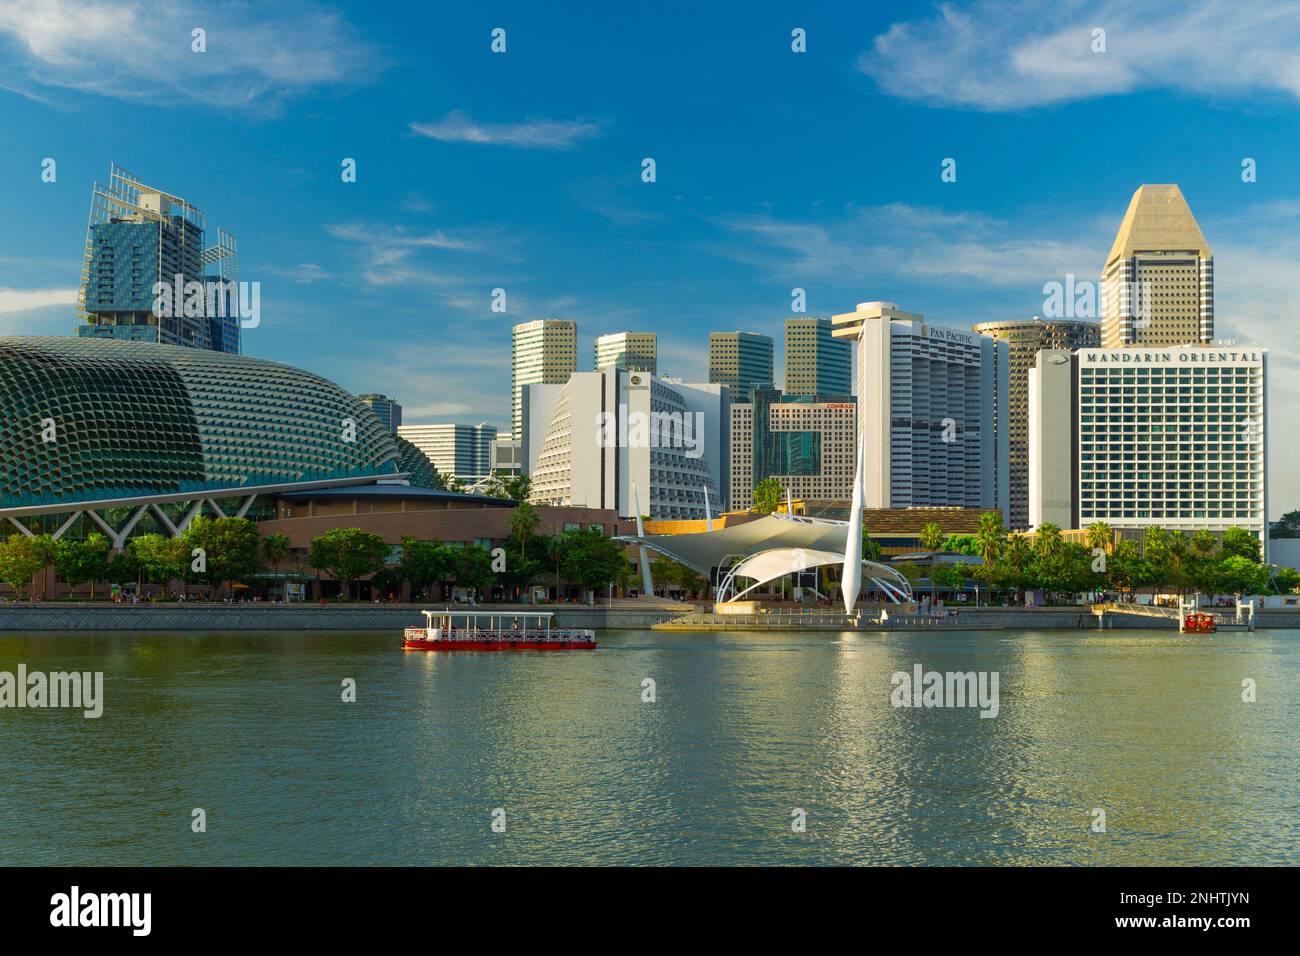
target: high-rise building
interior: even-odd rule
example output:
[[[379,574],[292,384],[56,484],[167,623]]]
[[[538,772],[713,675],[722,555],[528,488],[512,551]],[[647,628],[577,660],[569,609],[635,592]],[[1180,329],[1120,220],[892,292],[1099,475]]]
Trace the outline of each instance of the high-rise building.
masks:
[[[593,368],[617,367],[657,375],[657,335],[652,332],[620,332],[600,336],[595,340]]]
[[[522,388],[528,384],[564,384],[577,369],[577,338],[576,323],[570,320],[544,319],[517,324],[513,330],[512,390],[512,432],[517,438],[522,432]]]
[[[715,384],[688,384],[612,367],[574,374],[565,385],[525,385],[522,453],[532,484],[532,500],[540,504],[616,509],[620,517],[644,514],[663,519],[705,518],[705,489],[716,511],[726,496],[726,460],[729,389]]]
[[[140,179],[113,164],[107,186],[93,186],[78,307],[78,336],[143,341],[202,348],[235,354],[240,352],[240,304],[237,290],[237,243],[233,236],[218,228],[216,244],[205,247],[205,224],[203,212],[181,198],[143,183]]]
[[[730,510],[746,510],[752,506],[754,485],[769,477],[776,478],[794,498],[822,500],[845,500],[851,496],[856,458],[856,403],[850,394],[783,396],[779,390],[755,388],[741,401],[733,401],[730,407]]]
[[[402,406],[396,401],[382,394],[374,393],[368,393],[357,396],[359,400],[373,411],[379,419],[391,433],[397,433],[402,423]]]
[[[497,428],[486,424],[468,425],[447,423],[422,425],[400,425],[396,433],[423,451],[442,477],[453,476],[463,481],[478,480],[489,475],[491,468],[491,448],[497,437]]]
[[[1257,533],[1266,550],[1266,352],[1263,348],[1189,345],[1167,348],[1082,349],[1066,363],[1066,352],[1043,352],[1030,389],[1030,516],[1064,526],[1068,500],[1076,528],[1100,521],[1119,529],[1142,529],[1153,526],[1190,533],[1203,529],[1218,533],[1234,525]],[[1062,433],[1069,436],[1068,469],[1061,468]],[[1046,362],[1057,371],[1041,371]]]
[[[1044,320],[1036,317],[1027,321],[991,321],[972,326],[974,332],[1005,342],[1009,350],[1009,386],[1007,407],[1007,422],[1009,453],[1009,513],[1006,517],[1007,526],[1016,530],[1029,528],[1028,503],[1028,377],[1038,351],[1045,349],[1076,349],[1100,346],[1100,325],[1087,321],[1054,319]]]
[[[709,383],[725,385],[734,392],[743,392],[753,387],[772,387],[774,383],[773,341],[770,336],[749,332],[736,331],[732,332],[711,332],[709,338]]]
[[[967,331],[928,325],[921,315],[901,311],[895,304],[877,301],[859,304],[854,312],[833,316],[834,336],[857,341],[858,432],[865,445],[865,508],[953,506],[1008,510],[1008,434],[999,411],[1009,402],[1009,369],[1006,343]]]
[[[852,390],[851,341],[834,338],[832,321],[828,318],[801,317],[787,319],[785,325],[785,395],[798,396],[823,394],[848,395]]]
[[[1130,345],[1169,346],[1212,343],[1214,336],[1214,291],[1213,254],[1177,184],[1143,185],[1134,193],[1103,268],[1101,278],[1102,348],[1116,348]]]
[[[1079,529],[1078,501],[1074,492],[1078,484],[1078,457],[1077,453],[1078,411],[1073,390],[1075,372],[1072,349],[1044,349],[1036,353],[1033,366],[1027,372],[1026,403],[1027,420],[1026,443],[1026,523],[1022,529],[1036,529],[1045,523],[1052,523],[1063,529]]]

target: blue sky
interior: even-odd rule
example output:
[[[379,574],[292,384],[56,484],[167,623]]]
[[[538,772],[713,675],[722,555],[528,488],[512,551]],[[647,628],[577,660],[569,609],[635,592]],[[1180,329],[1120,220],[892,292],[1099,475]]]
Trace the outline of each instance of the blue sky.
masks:
[[[794,286],[806,289],[810,314],[845,312],[862,300],[887,299],[949,326],[1042,313],[1044,282],[1096,277],[1133,190],[1143,182],[1179,182],[1216,255],[1217,334],[1270,348],[1271,513],[1300,506],[1299,452],[1284,438],[1300,406],[1296,384],[1300,240],[1300,4],[1167,3],[829,4],[651,4],[593,13],[590,4],[69,3],[58,0],[9,0],[0,12],[0,334],[69,333],[90,189],[114,161],[194,203],[240,239],[241,278],[262,283],[262,326],[245,332],[245,353],[298,364],[356,391],[383,391],[404,402],[408,421],[486,421],[509,426],[509,326],[551,315],[578,321],[581,367],[589,367],[594,336],[627,328],[659,332],[661,372],[704,380],[708,330],[746,328],[780,336]],[[342,158],[357,159],[358,182],[340,181]],[[207,30],[207,53],[191,52],[192,28]],[[506,314],[490,311],[494,287],[507,290]],[[656,159],[657,182],[641,182],[642,158]],[[40,181],[43,158],[57,160],[57,182]],[[489,50],[494,27],[506,29],[506,53]],[[957,160],[957,182],[941,182],[941,161]],[[793,28],[806,30],[807,53],[791,52]],[[1242,182],[1243,158],[1257,161],[1257,182]],[[1106,30],[1106,52],[1091,50],[1093,29]]]

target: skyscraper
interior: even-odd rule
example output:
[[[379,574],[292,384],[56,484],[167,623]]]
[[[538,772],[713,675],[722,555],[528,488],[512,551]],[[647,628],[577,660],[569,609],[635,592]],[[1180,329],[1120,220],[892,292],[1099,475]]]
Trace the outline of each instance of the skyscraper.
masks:
[[[657,374],[657,335],[652,332],[620,332],[600,336],[595,340],[593,369],[615,367],[652,374]]]
[[[1043,349],[1066,350],[1094,347],[1100,345],[1100,326],[1094,322],[1056,319],[1045,320],[1035,317],[1026,321],[998,321],[981,323],[972,327],[974,332],[1005,342],[1009,348],[1009,387],[1006,405],[1009,452],[1009,513],[1006,517],[1007,526],[1016,530],[1029,528],[1028,495],[1028,377],[1038,352]]]
[[[522,389],[525,384],[564,384],[576,370],[577,358],[576,337],[576,323],[568,320],[544,319],[517,324],[513,329],[512,396],[512,427],[514,436],[522,435]]]
[[[751,332],[734,331],[730,332],[711,332],[709,338],[709,383],[727,385],[734,393],[743,392],[753,387],[773,387],[774,354],[773,340],[768,336]]]
[[[852,374],[851,365],[851,341],[834,338],[832,322],[829,318],[802,317],[787,319],[785,325],[785,395],[792,396],[824,394],[847,395],[851,393]]]
[[[484,423],[469,425],[449,424],[400,425],[397,433],[421,450],[443,477],[453,476],[463,480],[476,480],[486,477],[490,472],[491,447],[497,437],[497,428]]]
[[[216,282],[237,283],[237,243],[233,236],[218,228],[216,244],[205,247],[205,224],[203,212],[179,197],[147,185],[132,174],[112,164],[107,186],[93,186],[78,307],[80,337],[102,337],[196,347],[236,354],[240,352],[239,300],[232,287],[216,286]],[[202,294],[193,294],[197,284]]]
[[[373,411],[379,419],[391,433],[397,433],[402,423],[402,407],[399,403],[383,394],[373,393],[358,395],[359,400]]]
[[[1214,295],[1213,254],[1177,184],[1143,185],[1134,193],[1102,271],[1101,311],[1102,317],[1102,347],[1115,348],[1130,345],[1170,346],[1212,343],[1214,335]]]
[[[865,508],[953,506],[1008,510],[1007,429],[1000,428],[999,403],[1007,400],[1009,372],[1006,343],[967,331],[928,325],[920,315],[904,312],[891,302],[860,303],[854,312],[833,316],[835,337],[857,340],[858,435],[865,444]]]
[[[851,394],[783,396],[779,390],[757,388],[730,405],[730,510],[744,510],[753,506],[753,487],[765,478],[774,477],[796,498],[817,500],[849,500],[854,478],[856,439],[856,404]]]
[[[1190,534],[1202,529],[1218,534],[1235,525],[1257,534],[1267,554],[1267,354],[1258,346],[1188,346],[1162,348],[1081,349],[1075,352],[1045,351],[1030,381],[1031,516],[1060,524],[1072,513],[1081,528],[1101,520],[1116,529],[1140,530],[1153,527]]]

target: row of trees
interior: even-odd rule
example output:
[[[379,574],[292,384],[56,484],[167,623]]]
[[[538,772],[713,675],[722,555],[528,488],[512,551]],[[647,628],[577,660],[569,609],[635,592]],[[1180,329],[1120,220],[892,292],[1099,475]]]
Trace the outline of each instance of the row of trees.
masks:
[[[1031,541],[1027,536],[1007,533],[997,512],[984,513],[974,534],[944,534],[936,523],[924,525],[920,537],[923,548],[980,557],[982,564],[935,565],[931,575],[935,586],[957,588],[969,578],[982,582],[992,590],[1082,593],[1109,591],[1131,594],[1144,588],[1169,593],[1288,593],[1300,583],[1300,575],[1290,568],[1273,571],[1262,563],[1258,537],[1241,528],[1226,528],[1220,541],[1206,529],[1190,534],[1153,527],[1146,528],[1140,541],[1124,540],[1115,545],[1113,530],[1102,521],[1088,527],[1085,544],[1066,541],[1058,525],[1043,523]],[[920,569],[904,567],[905,573],[919,578]]]
[[[54,539],[48,534],[30,536],[18,532],[0,542],[0,579],[22,596],[36,576],[52,568],[73,592],[89,585],[91,599],[100,582],[162,585],[174,580],[211,585],[218,589],[258,571],[261,559],[282,560],[288,553],[288,539],[281,535],[259,536],[255,522],[242,518],[212,518],[196,517],[179,539],[157,534],[147,534],[131,539],[124,550],[110,556],[111,541],[100,533],[92,533],[82,540]]]
[[[466,589],[478,599],[486,598],[494,585],[501,585],[509,597],[525,591],[532,583],[553,579],[558,592],[562,580],[590,590],[627,584],[633,568],[624,555],[622,546],[604,535],[599,528],[573,530],[550,536],[537,534],[538,518],[534,507],[524,501],[512,513],[509,519],[510,537],[501,548],[490,550],[479,546],[404,538],[400,557],[393,561],[393,549],[378,535],[355,528],[336,528],[312,540],[308,558],[310,565],[329,574],[340,582],[343,596],[350,596],[354,583],[373,574],[372,584],[384,593],[398,590],[404,581],[417,593],[432,594],[433,588],[453,585]]]

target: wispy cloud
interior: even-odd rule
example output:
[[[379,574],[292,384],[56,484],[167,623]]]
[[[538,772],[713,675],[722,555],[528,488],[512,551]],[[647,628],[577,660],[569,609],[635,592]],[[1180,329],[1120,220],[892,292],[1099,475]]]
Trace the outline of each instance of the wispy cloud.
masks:
[[[1091,276],[1100,269],[1101,258],[1110,241],[1104,223],[1073,223],[1064,233],[1071,238],[1029,237],[1006,221],[974,213],[954,212],[896,203],[883,206],[850,209],[840,219],[809,221],[782,220],[769,215],[734,217],[722,221],[729,230],[751,241],[718,245],[713,251],[799,285],[823,279],[860,283],[902,277],[954,284],[975,282],[996,287],[1039,286],[1068,272]]]
[[[1300,46],[1300,2],[1288,0],[1266,4],[1242,4],[1233,0],[1153,0],[1147,3],[1019,0],[969,4],[945,3],[928,19],[894,24],[861,55],[856,66],[892,95],[931,103],[992,111],[1004,111],[1150,89],[1170,89],[1222,97],[1264,92],[1300,99],[1300,69],[1295,52]],[[1095,52],[1094,30],[1104,30],[1105,52]]]
[[[287,278],[298,284],[312,284],[330,279],[333,276],[317,264],[308,262],[298,264],[288,268],[280,268],[268,267],[265,271],[269,274]]]
[[[591,122],[532,119],[516,123],[487,123],[476,121],[460,111],[453,111],[440,120],[432,122],[411,122],[408,127],[417,135],[441,141],[499,145],[525,149],[569,150],[582,141],[599,135],[600,126]]]
[[[0,5],[0,86],[44,102],[58,91],[75,91],[161,105],[204,104],[274,113],[284,100],[331,87],[339,89],[369,81],[383,65],[376,47],[361,40],[341,14],[327,7],[294,0],[268,7],[236,2],[197,3],[190,0],[87,0],[10,0]],[[192,30],[205,30],[206,53],[192,50]]]
[[[0,287],[0,313],[19,312],[59,305],[70,306],[76,302],[77,289],[45,289],[25,290]]]

